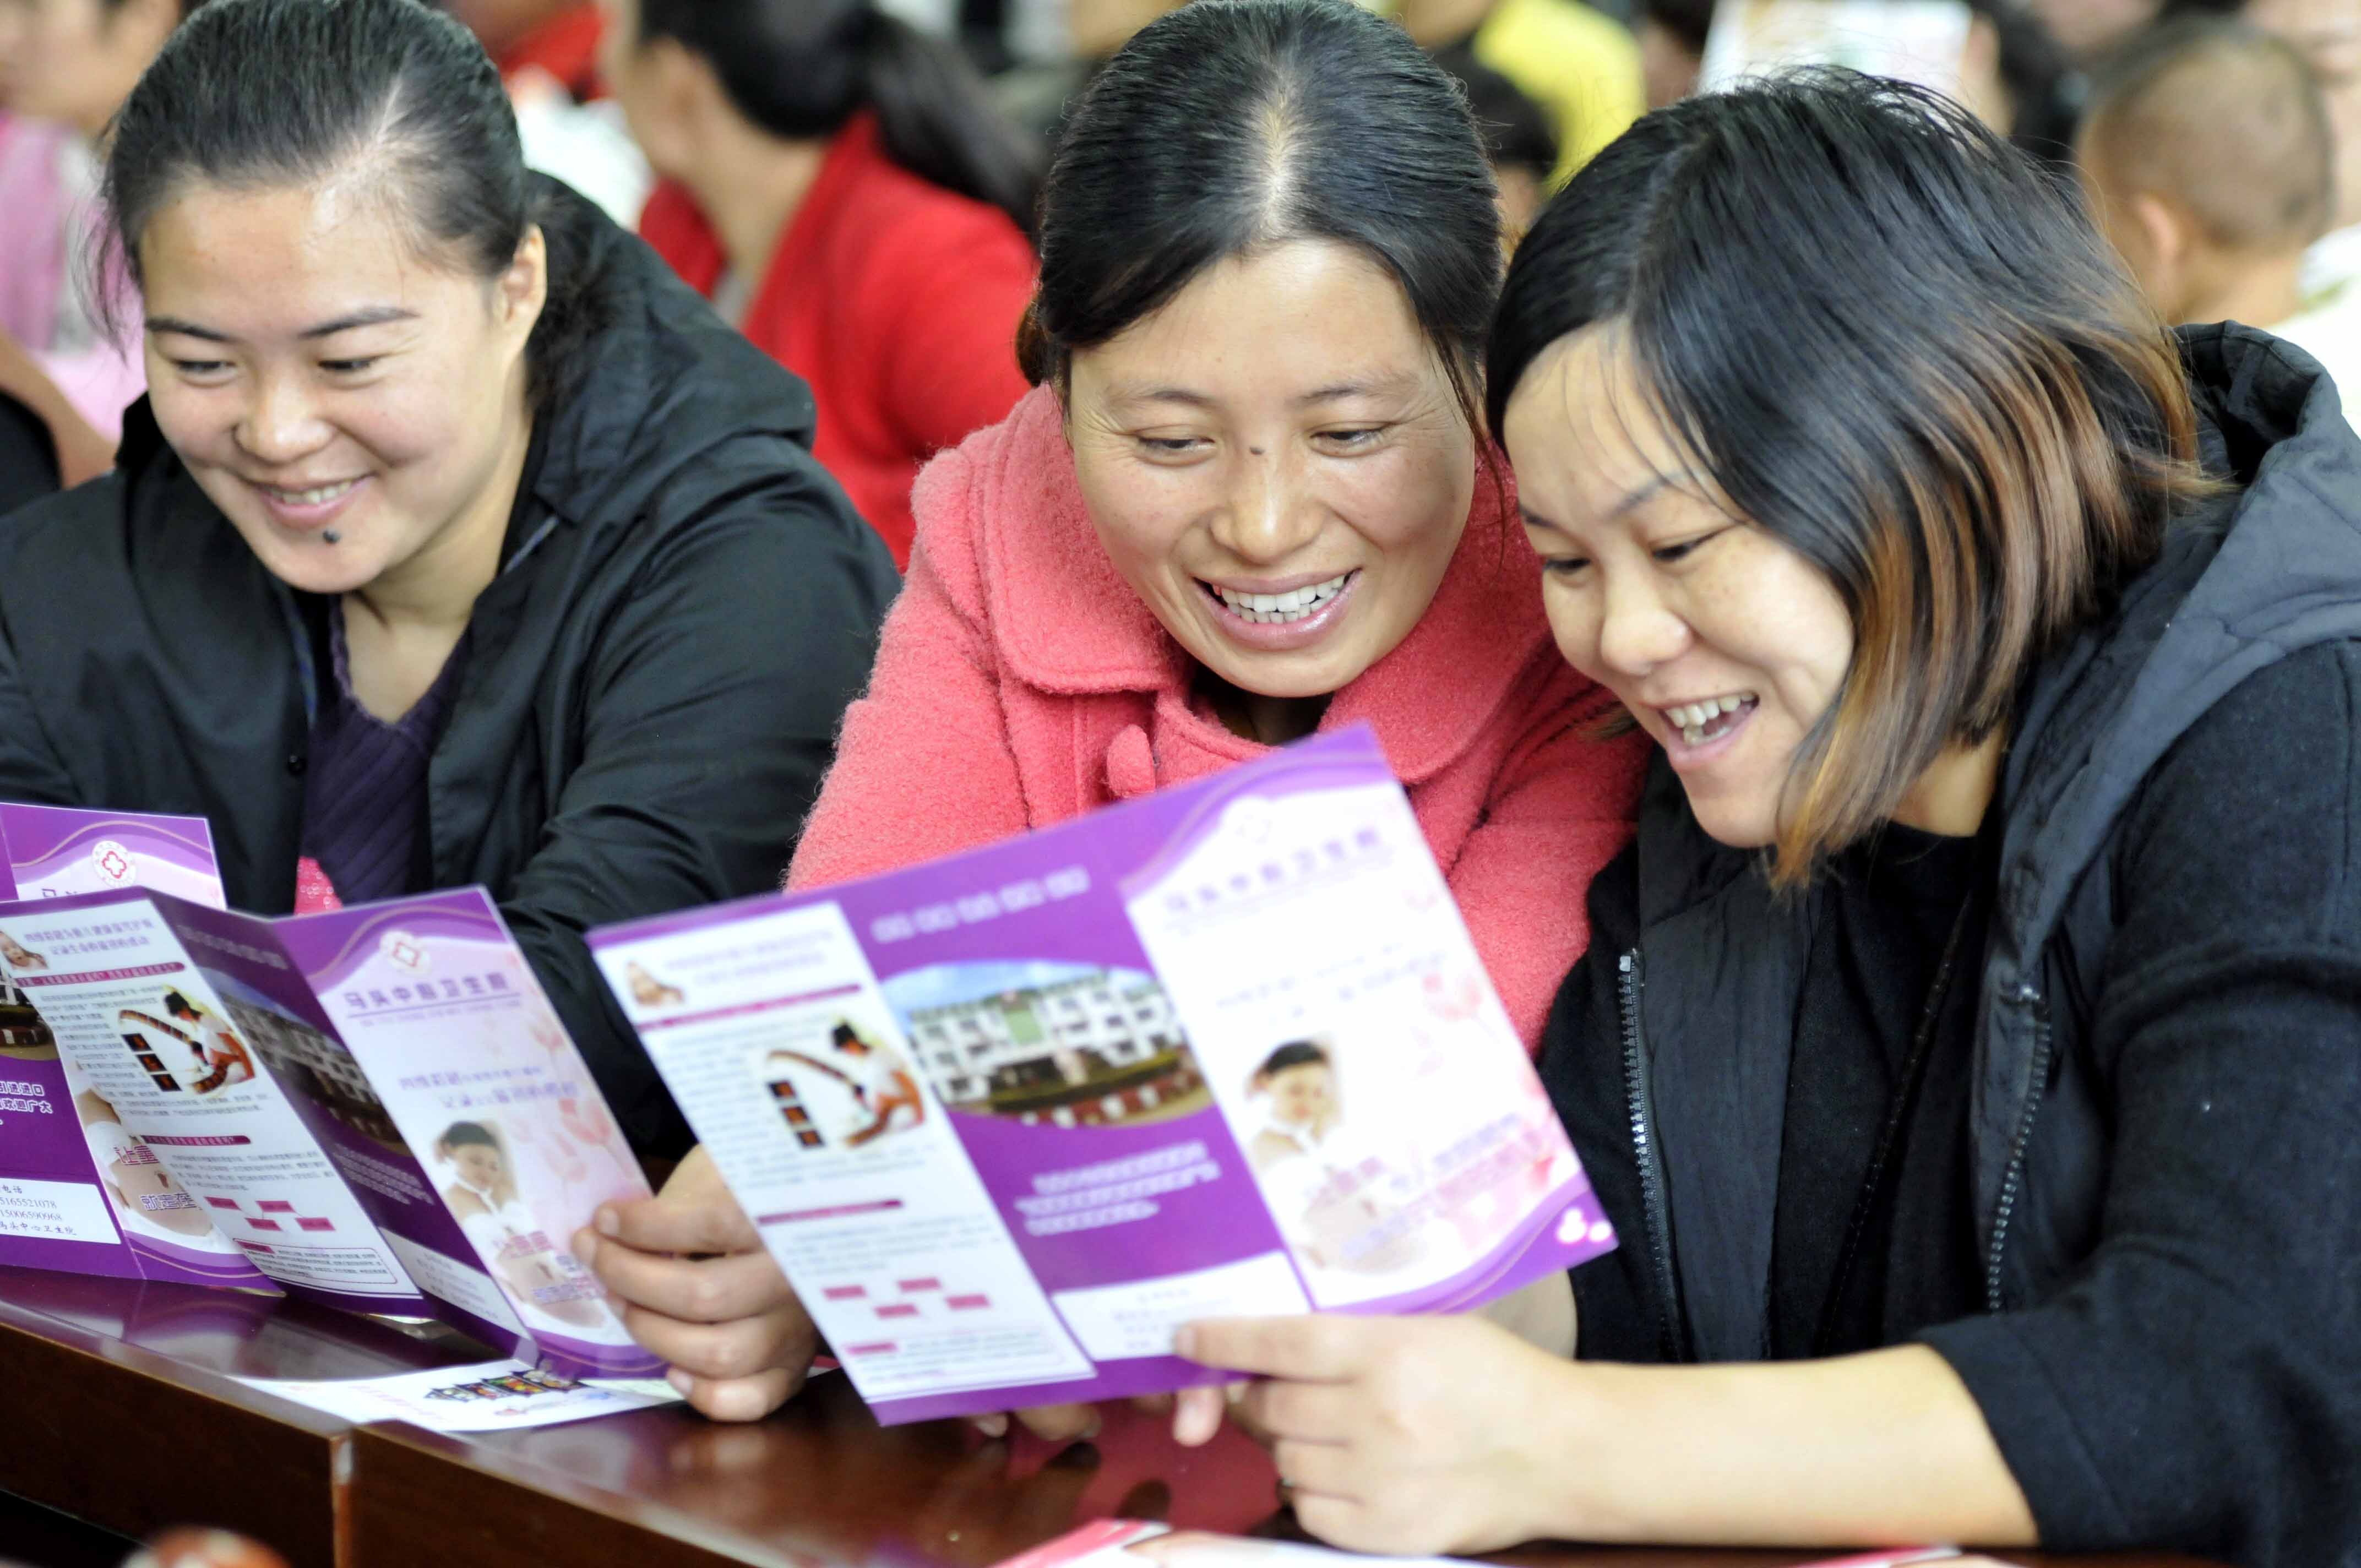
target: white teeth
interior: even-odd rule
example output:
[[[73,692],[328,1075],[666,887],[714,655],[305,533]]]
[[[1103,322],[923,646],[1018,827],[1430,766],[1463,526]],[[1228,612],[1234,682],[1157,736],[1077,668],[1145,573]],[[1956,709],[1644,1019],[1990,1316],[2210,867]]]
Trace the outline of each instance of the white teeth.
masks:
[[[1692,746],[1699,745],[1708,739],[1708,726],[1719,732],[1727,729],[1716,723],[1722,716],[1738,712],[1753,700],[1752,694],[1738,694],[1661,709],[1670,722],[1680,730],[1685,742]]]
[[[353,488],[358,480],[349,480],[329,486],[302,490],[291,490],[278,487],[265,487],[273,496],[290,504],[305,505],[317,505],[335,499]]]
[[[1276,595],[1237,592],[1214,585],[1207,584],[1229,609],[1249,621],[1259,623],[1285,622],[1301,619],[1339,593],[1350,576],[1349,572],[1325,582]]]

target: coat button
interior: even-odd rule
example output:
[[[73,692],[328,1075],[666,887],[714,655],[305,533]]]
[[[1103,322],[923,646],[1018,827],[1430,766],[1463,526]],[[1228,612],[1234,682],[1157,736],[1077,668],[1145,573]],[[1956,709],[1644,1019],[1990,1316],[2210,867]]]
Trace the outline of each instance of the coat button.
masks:
[[[1155,765],[1152,749],[1146,731],[1138,725],[1127,726],[1115,737],[1106,752],[1106,775],[1108,790],[1118,799],[1130,799],[1151,793],[1156,787]]]
[[[302,751],[290,752],[286,760],[287,772],[293,776],[301,776],[305,773],[308,764],[307,757]]]

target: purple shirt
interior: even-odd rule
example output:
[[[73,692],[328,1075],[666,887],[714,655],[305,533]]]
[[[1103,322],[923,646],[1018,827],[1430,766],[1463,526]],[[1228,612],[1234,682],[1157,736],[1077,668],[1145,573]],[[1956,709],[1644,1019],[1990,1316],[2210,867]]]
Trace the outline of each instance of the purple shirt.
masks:
[[[334,687],[324,694],[310,739],[300,853],[324,874],[335,905],[356,905],[433,889],[428,808],[428,768],[467,662],[472,632],[464,634],[430,688],[407,713],[390,724],[369,712],[353,695],[343,609],[340,600],[330,608],[329,633]]]

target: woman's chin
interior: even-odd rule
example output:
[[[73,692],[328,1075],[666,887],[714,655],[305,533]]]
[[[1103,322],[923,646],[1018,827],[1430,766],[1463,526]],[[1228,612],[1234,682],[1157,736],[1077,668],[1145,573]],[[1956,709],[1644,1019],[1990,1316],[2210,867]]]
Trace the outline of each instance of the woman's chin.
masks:
[[[1760,850],[1771,847],[1777,839],[1775,811],[1751,801],[1725,801],[1709,797],[1700,800],[1698,791],[1691,789],[1688,795],[1692,812],[1702,830],[1718,843],[1735,850]]]

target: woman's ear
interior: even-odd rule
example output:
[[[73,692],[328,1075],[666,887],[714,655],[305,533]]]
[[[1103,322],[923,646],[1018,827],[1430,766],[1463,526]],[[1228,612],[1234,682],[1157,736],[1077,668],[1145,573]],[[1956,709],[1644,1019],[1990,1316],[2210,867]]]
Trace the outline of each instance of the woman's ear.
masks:
[[[502,325],[520,345],[528,341],[547,302],[549,284],[546,236],[538,225],[531,225],[526,231],[509,267],[497,282],[497,303]]]

